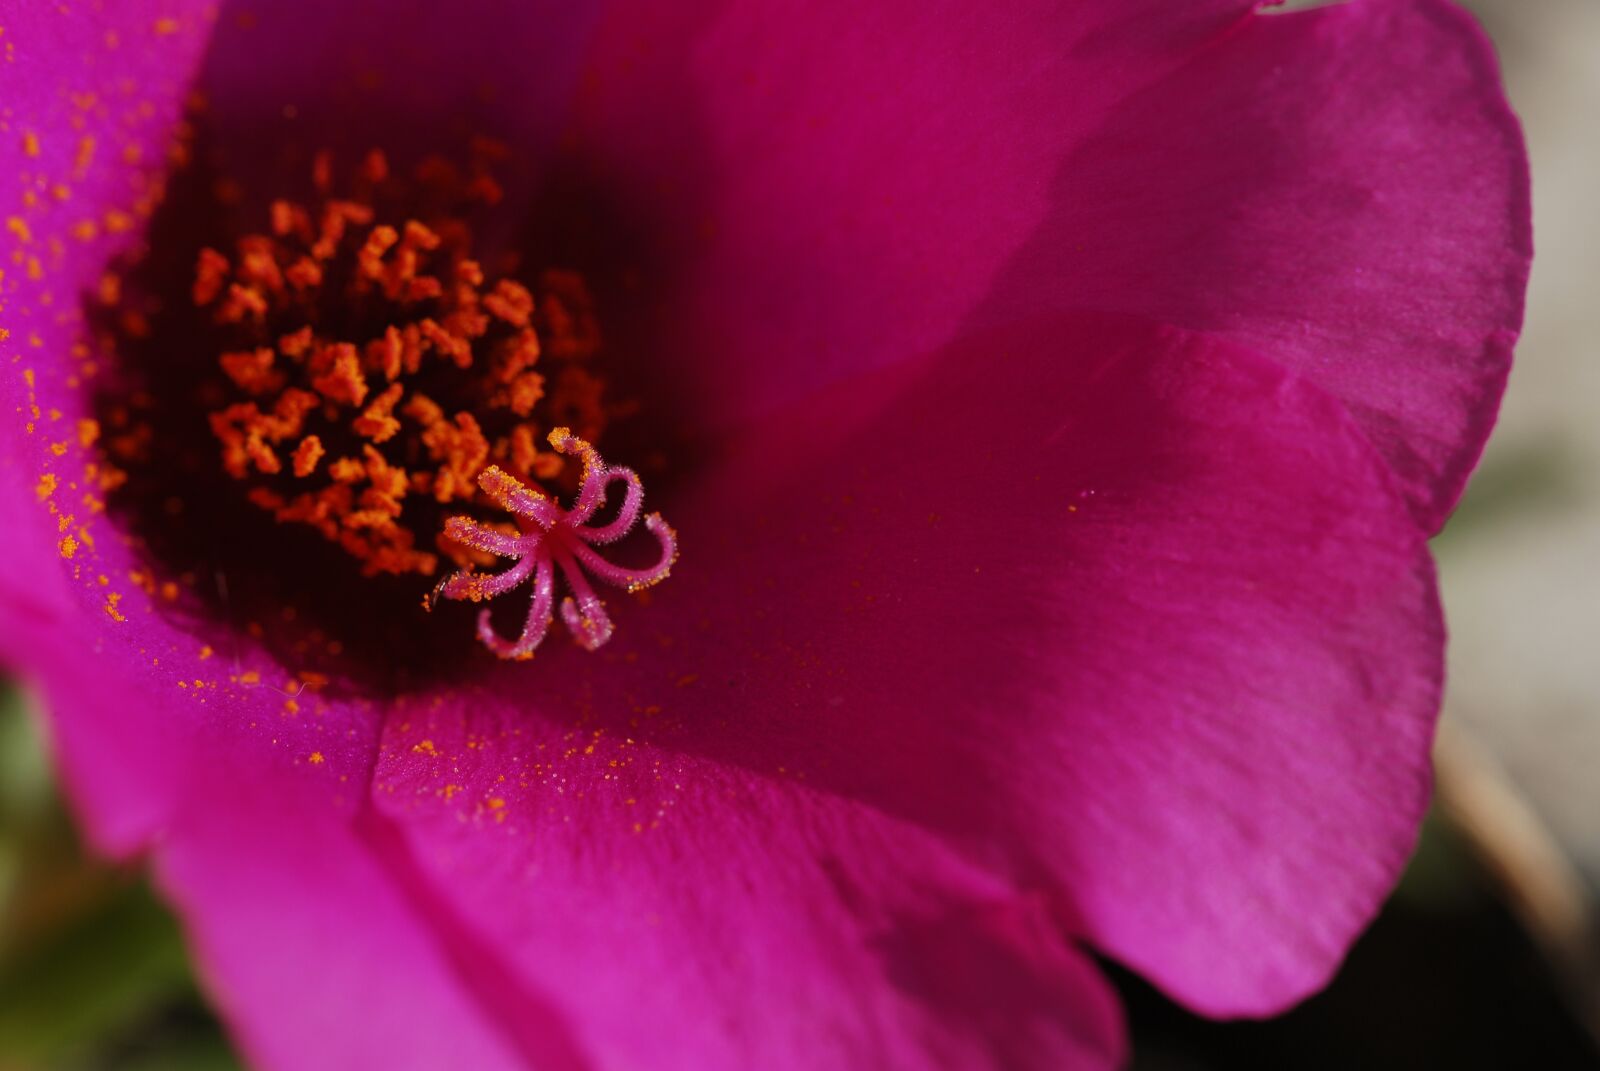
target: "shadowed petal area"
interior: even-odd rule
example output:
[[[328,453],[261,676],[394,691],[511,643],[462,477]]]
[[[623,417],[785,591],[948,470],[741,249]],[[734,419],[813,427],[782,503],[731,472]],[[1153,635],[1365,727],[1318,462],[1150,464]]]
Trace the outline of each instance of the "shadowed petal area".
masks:
[[[694,383],[684,399],[702,424],[726,426],[750,411],[781,406],[820,384],[942,346],[987,293],[1006,262],[1052,214],[1052,181],[1073,146],[1090,135],[1121,100],[1176,67],[1250,11],[1246,0],[1210,0],[1181,4],[1095,0],[994,5],[910,2],[743,5],[707,0],[662,5],[646,1],[611,4],[583,73],[564,157],[609,190],[612,201],[647,215],[638,228],[668,250],[673,276],[650,341],[655,361]]]
[[[835,1029],[836,1012],[817,995],[864,968],[830,888],[859,889],[860,911],[892,911],[913,891],[955,913],[972,898],[926,841],[942,843],[1020,896],[1043,895],[1055,927],[1084,936],[1207,1012],[1277,1010],[1321,984],[1390,886],[1412,844],[1428,789],[1428,743],[1437,702],[1442,636],[1424,544],[1381,462],[1334,400],[1270,362],[1213,340],[1130,321],[1064,317],[968,341],[932,360],[853,384],[735,441],[733,455],[674,510],[686,554],[647,612],[620,613],[617,642],[593,659],[559,648],[481,688],[391,712],[374,790],[432,883],[531,986],[564,990],[580,1036],[615,1037],[619,1005],[638,1026],[724,1056],[761,1037],[772,1052],[798,1017]],[[712,993],[731,1019],[686,1014],[685,994]]]
[[[709,421],[783,402],[801,388],[934,349],[974,315],[995,325],[1073,308],[1123,312],[1228,335],[1285,363],[1343,400],[1400,477],[1424,524],[1435,528],[1456,497],[1486,438],[1517,333],[1531,250],[1526,160],[1485,39],[1464,13],[1438,0],[1358,0],[1301,13],[1250,16],[1248,4],[1138,5],[807,5],[802,19],[715,5],[620,5],[603,26],[579,96],[573,139],[601,174],[626,174],[623,201],[651,205],[678,225],[680,291],[667,299],[658,338],[693,375]]]
[[[591,27],[603,5],[473,0],[443,5],[427,0],[292,2],[272,4],[227,3],[196,82],[205,96],[207,125],[236,168],[255,161],[281,181],[303,181],[305,164],[316,150],[335,149],[351,161],[374,146],[406,158],[416,154],[457,152],[473,135],[505,139],[518,155],[499,174],[513,197],[526,196],[528,156],[544,152],[563,121]],[[269,172],[252,174],[256,187],[270,187]]]
[[[1488,435],[1510,365],[1532,253],[1527,165],[1518,123],[1505,102],[1490,44],[1468,15],[1440,0],[1358,0],[1303,12],[1249,20],[1177,72],[1123,102],[1063,161],[1052,191],[1052,211],[997,290],[994,317],[1028,316],[1044,305],[1124,310],[1176,325],[1220,332],[1279,360],[1340,398],[1400,478],[1424,525],[1435,530],[1453,505]]]

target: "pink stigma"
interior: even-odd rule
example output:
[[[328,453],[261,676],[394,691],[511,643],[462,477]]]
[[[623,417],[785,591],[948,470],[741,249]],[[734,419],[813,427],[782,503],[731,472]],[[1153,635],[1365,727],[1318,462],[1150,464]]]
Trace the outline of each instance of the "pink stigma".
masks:
[[[675,533],[656,512],[644,517],[644,524],[661,545],[658,563],[643,570],[627,569],[606,561],[592,547],[615,542],[633,529],[639,520],[644,488],[632,469],[607,467],[591,445],[564,428],[556,428],[548,437],[555,450],[582,458],[583,473],[576,501],[570,511],[493,465],[477,476],[481,491],[517,518],[521,533],[512,536],[462,516],[449,518],[444,527],[448,536],[466,546],[517,561],[499,574],[481,574],[467,568],[441,581],[425,604],[430,608],[439,599],[483,601],[516,588],[532,575],[534,591],[525,625],[514,643],[495,633],[488,608],[480,612],[476,630],[481,641],[493,653],[505,659],[529,659],[546,636],[554,614],[554,584],[558,568],[571,594],[560,602],[560,615],[577,643],[594,651],[612,637],[613,625],[584,573],[633,592],[665,580],[677,556]],[[605,502],[607,486],[615,481],[627,485],[617,517],[598,527],[588,523]]]

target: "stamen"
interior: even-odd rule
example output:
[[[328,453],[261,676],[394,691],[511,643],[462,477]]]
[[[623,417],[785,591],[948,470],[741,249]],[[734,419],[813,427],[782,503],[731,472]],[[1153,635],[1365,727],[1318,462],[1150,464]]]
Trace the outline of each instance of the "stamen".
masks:
[[[452,538],[474,548],[517,560],[510,570],[487,576],[467,568],[441,582],[424,605],[431,609],[438,599],[482,601],[518,586],[532,568],[538,571],[529,616],[520,637],[513,643],[494,634],[487,609],[480,614],[478,632],[486,647],[503,658],[530,658],[548,631],[552,613],[554,571],[558,566],[571,593],[561,604],[561,617],[578,644],[592,651],[607,642],[614,631],[610,617],[585,576],[585,570],[607,583],[634,591],[666,579],[677,556],[676,535],[657,513],[647,516],[644,524],[660,545],[659,561],[647,569],[628,569],[607,562],[589,544],[612,542],[635,526],[643,493],[641,481],[630,469],[608,468],[590,444],[561,427],[550,433],[549,442],[560,453],[582,457],[585,470],[577,500],[570,511],[493,465],[477,478],[483,492],[517,518],[522,531],[517,537],[496,531],[466,517],[452,517],[445,528]],[[617,480],[628,484],[621,515],[604,526],[592,527],[586,523],[604,503],[606,488]]]

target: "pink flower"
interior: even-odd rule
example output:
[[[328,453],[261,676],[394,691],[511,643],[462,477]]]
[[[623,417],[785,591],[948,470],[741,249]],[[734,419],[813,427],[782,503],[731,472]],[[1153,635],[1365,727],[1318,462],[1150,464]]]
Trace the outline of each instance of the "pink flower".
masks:
[[[1088,950],[1119,960],[1208,1015],[1271,1015],[1321,986],[1396,878],[1425,807],[1444,638],[1426,543],[1454,502],[1491,426],[1518,327],[1530,252],[1525,156],[1482,34],[1443,0],[1368,0],[1269,17],[1244,0],[1075,0],[1062,4],[674,4],[294,3],[223,10],[173,4],[29,5],[5,24],[6,208],[0,656],[46,697],[59,758],[83,823],[103,852],[145,858],[186,921],[201,971],[248,1057],[265,1068],[1105,1067],[1126,1056],[1118,1009]],[[616,638],[599,653],[553,638],[527,666],[439,640],[448,662],[378,682],[352,659],[325,683],[241,613],[252,577],[178,574],[97,490],[93,392],[109,361],[78,304],[141,229],[190,82],[204,91],[206,129],[235,159],[321,145],[445,147],[482,130],[514,145],[505,206],[541,227],[498,237],[503,249],[545,242],[589,271],[632,281],[607,323],[672,464],[649,494],[679,532],[683,560],[647,606],[618,605]],[[390,603],[346,598],[341,611],[382,638]],[[256,588],[300,583],[267,549]]]

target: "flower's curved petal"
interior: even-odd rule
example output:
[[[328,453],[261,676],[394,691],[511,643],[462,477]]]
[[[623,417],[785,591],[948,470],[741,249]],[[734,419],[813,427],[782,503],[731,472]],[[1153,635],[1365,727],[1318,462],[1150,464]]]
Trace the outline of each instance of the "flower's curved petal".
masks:
[[[101,649],[100,635],[144,597],[130,578],[128,549],[104,518],[103,470],[89,446],[95,436],[84,388],[106,369],[88,341],[83,304],[92,301],[108,259],[128,244],[154,207],[180,103],[211,24],[214,5],[196,2],[121,6],[113,13],[37,5],[8,19],[3,40],[8,62],[0,65],[0,93],[7,102],[9,128],[0,148],[0,213],[7,217],[0,340],[0,497],[7,519],[0,531],[0,656],[25,669],[58,655],[64,681],[78,676]],[[78,784],[83,793],[103,793],[101,843],[110,844],[151,810],[115,786],[142,779],[120,769],[108,747]]]
[[[1109,1069],[1124,1059],[1122,1028],[1113,996],[1087,956],[1067,944],[1040,897],[1018,899],[921,830],[807,785],[798,771],[742,770],[653,746],[621,729],[598,727],[536,691],[501,694],[471,687],[396,705],[373,784],[375,808],[387,824],[392,865],[445,907],[457,945],[500,963],[494,986],[507,999],[557,1009],[581,1057],[573,1066],[664,1069],[956,1067]],[[641,738],[661,714],[640,707]]]
[[[1467,14],[1442,0],[1365,0],[1250,21],[1159,84],[1128,99],[1067,157],[1054,186],[1051,216],[997,287],[995,314],[1032,314],[1043,304],[1115,309],[1227,335],[1284,362],[1340,398],[1395,470],[1425,525],[1434,530],[1453,505],[1488,435],[1506,376],[1520,323],[1532,249],[1527,164],[1518,124],[1504,100],[1490,43]]]
[[[752,411],[780,406],[823,382],[936,349],[988,294],[1005,263],[1051,215],[1054,177],[1071,147],[1092,133],[1121,99],[1168,72],[1249,12],[1250,0],[1208,0],[1183,4],[1081,0],[975,5],[956,2],[812,3],[801,5],[741,5],[709,0],[670,4],[625,0],[610,5],[583,75],[567,143],[600,218],[609,218],[640,262],[628,265],[648,283],[657,264],[673,284],[652,301],[658,315],[641,328],[666,390],[692,379],[678,403],[704,424],[725,425]]]
[[[938,347],[964,322],[1011,322],[1069,308],[1113,310],[1238,337],[1340,396],[1399,475],[1430,529],[1454,500],[1494,418],[1480,400],[1502,388],[1520,315],[1530,249],[1526,160],[1486,42],[1467,17],[1440,0],[1360,0],[1303,13],[1249,16],[1247,4],[1135,5],[1101,2],[978,6],[807,4],[804,18],[784,19],[743,6],[621,4],[601,35],[579,102],[573,135],[621,185],[618,203],[649,204],[679,225],[670,261],[679,279],[650,335],[653,347],[674,347],[673,375],[694,377],[684,401],[724,416],[792,398],[798,389]]]
[[[538,1009],[519,1005],[513,1023],[480,991],[427,904],[413,901],[362,829],[361,813],[376,747],[372,704],[323,697],[296,682],[263,680],[272,662],[254,650],[211,652],[135,591],[119,603],[117,620],[85,600],[65,618],[20,619],[9,600],[0,619],[0,664],[16,668],[40,691],[50,718],[51,740],[76,809],[97,848],[112,855],[148,857],[163,893],[179,909],[202,980],[247,1055],[260,1067],[310,1069],[379,1066],[429,1071],[439,1067],[523,1068],[540,1053],[515,1032]],[[109,553],[99,561],[110,575],[125,576],[127,563]]]
[[[452,741],[448,762],[391,744],[375,783],[422,858],[437,860],[436,894],[461,901],[528,977],[545,978],[544,942],[564,925],[634,927],[640,907],[626,860],[631,844],[707,884],[709,913],[734,873],[802,883],[805,867],[867,866],[886,849],[848,834],[890,821],[939,837],[1022,893],[1047,892],[1061,922],[1208,1013],[1260,1013],[1282,1008],[1322,984],[1399,874],[1429,793],[1428,748],[1439,696],[1442,632],[1425,544],[1386,467],[1336,400],[1271,362],[1217,340],[1131,321],[1065,316],[963,342],[931,361],[860,381],[736,441],[725,464],[671,509],[684,557],[647,608],[616,608],[617,640],[593,659],[559,646],[496,677],[493,692],[464,699],[478,742],[494,741],[500,758],[485,767],[469,739]],[[849,807],[806,857],[784,840],[763,864],[774,829],[723,825],[762,807],[772,781],[834,796]],[[494,808],[493,793],[517,803],[518,836],[484,837],[432,813],[454,784],[474,794],[458,808]],[[674,991],[626,989],[634,1013],[657,1022]],[[666,839],[632,838],[633,821],[681,823]],[[561,952],[563,978],[589,977],[582,947]],[[570,875],[588,871],[588,901],[563,900]],[[575,711],[567,736],[553,740],[540,720]],[[919,862],[883,857],[894,881]],[[609,867],[620,868],[614,893],[598,887]],[[621,781],[592,784],[593,762]],[[610,1006],[619,990],[603,989],[589,1005]]]
[[[92,579],[63,615],[31,614],[8,598],[0,608],[0,664],[15,669],[42,694],[53,746],[76,809],[97,849],[120,857],[147,856],[163,893],[179,908],[205,986],[252,1061],[268,1068],[340,1069],[359,1066],[522,1068],[536,1055],[474,984],[428,905],[412,900],[362,830],[361,812],[376,747],[373,704],[325,697],[295,681],[274,681],[272,660],[253,648],[212,650],[203,640],[223,643],[228,632],[212,623],[195,635],[172,624],[174,609],[117,579],[104,588]],[[108,547],[95,563],[108,578],[138,571],[133,559]],[[105,612],[107,594],[123,594],[115,618]],[[517,1022],[536,1014],[532,1006],[518,1006]]]
[[[67,487],[66,470],[78,456],[76,418],[86,415],[79,390],[100,364],[83,344],[81,302],[93,291],[111,254],[129,242],[160,196],[160,177],[182,97],[214,15],[215,4],[200,0],[173,0],[93,12],[81,6],[33,5],[8,13],[1,43],[0,96],[6,103],[7,128],[0,142],[0,249],[5,253],[0,285],[0,487],[7,520],[0,530],[0,614],[25,605],[40,620],[59,612],[64,603],[58,542],[76,526],[58,526],[65,516],[80,520],[95,507],[80,498],[90,487]]]
[[[497,1020],[495,1005],[466,981],[465,968],[426,904],[414,902],[361,832],[352,812],[363,785],[333,777],[326,762],[279,769],[248,752],[230,769],[219,769],[213,752],[206,774],[188,769],[188,797],[151,855],[157,883],[183,917],[199,972],[253,1067],[315,1071],[373,1067],[426,1070],[441,1068],[518,1069],[561,1066],[544,1058],[561,1037],[553,1030],[546,1049],[523,1050],[510,1023]],[[516,1014],[531,1021],[539,1010],[525,1005]]]

